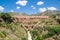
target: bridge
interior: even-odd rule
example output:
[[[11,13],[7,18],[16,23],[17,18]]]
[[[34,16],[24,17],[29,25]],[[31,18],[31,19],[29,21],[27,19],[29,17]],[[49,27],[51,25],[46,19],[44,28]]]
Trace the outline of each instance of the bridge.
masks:
[[[40,23],[40,20],[43,20],[49,18],[49,16],[18,16],[14,15],[16,16],[12,16],[12,20],[13,18],[14,22],[18,22],[22,23],[22,25],[26,28],[30,29],[35,27],[36,26]]]

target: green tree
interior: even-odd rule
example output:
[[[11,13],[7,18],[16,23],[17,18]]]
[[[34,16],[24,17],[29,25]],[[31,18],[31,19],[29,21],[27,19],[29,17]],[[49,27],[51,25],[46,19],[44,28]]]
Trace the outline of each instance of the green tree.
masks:
[[[1,17],[5,22],[10,23],[14,21],[12,20],[11,17],[9,13],[1,13]]]

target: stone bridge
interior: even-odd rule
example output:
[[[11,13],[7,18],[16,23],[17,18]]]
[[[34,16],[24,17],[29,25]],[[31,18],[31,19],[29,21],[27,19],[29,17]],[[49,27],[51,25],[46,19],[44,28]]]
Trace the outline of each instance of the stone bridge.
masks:
[[[24,26],[25,27],[30,29],[37,25],[38,25],[39,21],[39,20],[44,19],[46,19],[50,17],[48,16],[12,16],[12,18],[14,21],[15,22],[19,22],[23,24]]]

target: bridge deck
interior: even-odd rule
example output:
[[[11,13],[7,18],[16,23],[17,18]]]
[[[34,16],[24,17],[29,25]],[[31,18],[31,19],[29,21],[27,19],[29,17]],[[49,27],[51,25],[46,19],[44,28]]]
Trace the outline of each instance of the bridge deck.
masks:
[[[50,16],[13,16],[11,17],[18,18],[48,18]]]

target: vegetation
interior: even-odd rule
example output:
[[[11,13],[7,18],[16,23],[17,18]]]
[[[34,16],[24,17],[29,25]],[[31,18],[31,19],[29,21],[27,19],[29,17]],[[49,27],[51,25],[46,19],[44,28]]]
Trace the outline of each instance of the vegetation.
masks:
[[[1,13],[1,17],[6,23],[10,23],[14,21],[12,20],[10,14],[6,13]]]
[[[27,34],[26,30],[22,27],[21,28],[21,23],[14,23],[12,19],[11,20],[11,15],[8,13],[1,13],[0,16],[0,18],[4,19],[2,20],[4,21],[0,22],[0,40],[27,40]]]
[[[39,23],[39,24],[35,26],[31,27],[33,28],[28,30],[31,32],[32,40],[50,40],[54,39],[55,40],[60,40],[59,37],[60,39],[59,34],[60,36],[60,19],[58,17],[56,20],[56,16],[60,16],[59,12],[55,11],[47,11],[42,13],[40,14],[41,13],[36,14],[40,16],[41,15],[45,16],[43,15],[47,15],[51,18],[46,19],[42,19],[36,20],[38,19],[34,20],[36,19],[30,20],[29,21],[29,26],[30,24],[34,24],[35,25],[38,21]],[[10,18],[13,18],[10,16],[13,16],[9,13],[0,13],[0,18],[4,20],[2,21],[0,21],[0,40],[28,40],[27,37],[28,39],[27,31],[23,26],[22,24],[17,22],[12,22],[14,21]],[[20,15],[28,15],[24,13],[22,14]],[[15,15],[19,15],[21,14],[17,14]],[[53,39],[49,39],[50,38],[51,38]],[[13,14],[14,16],[14,13]],[[34,14],[33,13],[33,15],[34,15]],[[43,24],[44,24],[44,25],[43,26]],[[32,31],[32,29],[33,29],[33,30]]]
[[[42,35],[41,36],[42,29],[38,28],[36,29],[35,29],[32,31],[31,32],[33,40],[43,40],[44,39]]]
[[[1,40],[25,40],[23,39],[27,40],[27,34],[25,29],[24,31],[24,27],[23,29],[19,23],[16,24],[18,25],[14,25],[17,23],[13,23],[9,24],[5,23],[5,25],[1,25],[0,30],[0,36]],[[3,26],[4,26],[4,27],[3,28]],[[12,36],[12,37],[11,38],[11,36]]]
[[[49,27],[45,28],[49,31],[48,32],[45,36],[45,38],[51,37],[51,36],[55,35],[59,35],[60,34],[59,30],[60,32],[60,25],[58,26],[58,25],[53,27]]]
[[[54,37],[52,36],[57,35],[57,37],[60,33],[60,25],[58,26],[59,25],[56,26],[52,27],[54,26],[50,27],[46,27],[38,29],[40,28],[38,27],[39,28],[34,28],[31,32],[33,40],[43,40],[47,38]],[[48,32],[46,34],[46,29]],[[43,33],[42,35],[43,31],[45,31],[44,34]],[[59,40],[60,40],[60,39],[59,38]]]

